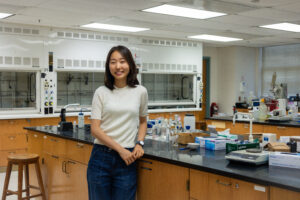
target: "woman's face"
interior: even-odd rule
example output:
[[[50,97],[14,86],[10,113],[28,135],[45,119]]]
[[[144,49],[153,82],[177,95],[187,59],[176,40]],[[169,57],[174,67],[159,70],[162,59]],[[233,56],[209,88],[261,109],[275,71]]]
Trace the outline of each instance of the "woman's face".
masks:
[[[114,51],[111,55],[109,63],[110,74],[111,73],[115,80],[115,81],[118,80],[118,81],[123,80],[127,80],[127,75],[129,74],[130,68],[128,63],[124,57],[117,51]]]

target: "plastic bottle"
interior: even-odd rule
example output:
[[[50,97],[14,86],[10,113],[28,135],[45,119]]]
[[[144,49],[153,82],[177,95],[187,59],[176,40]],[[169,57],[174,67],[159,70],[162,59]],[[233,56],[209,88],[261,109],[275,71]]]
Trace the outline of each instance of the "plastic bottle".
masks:
[[[78,115],[78,128],[84,128],[84,113],[82,112],[82,108]]]
[[[267,119],[267,111],[268,113],[267,107],[264,102],[264,99],[262,99],[259,106],[259,115],[258,119],[263,121]]]

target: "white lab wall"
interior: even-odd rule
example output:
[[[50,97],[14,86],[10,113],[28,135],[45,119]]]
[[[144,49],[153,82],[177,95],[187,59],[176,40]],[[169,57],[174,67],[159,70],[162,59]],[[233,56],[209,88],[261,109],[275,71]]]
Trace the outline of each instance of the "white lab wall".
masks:
[[[254,91],[255,95],[257,90],[256,80],[259,72],[258,67],[258,48],[242,47],[210,47],[204,46],[203,51],[203,55],[210,57],[210,63],[211,61],[210,70],[210,96],[211,102],[216,102],[219,106],[219,112],[228,114],[232,114],[232,107],[238,99],[240,95],[240,85],[241,77],[243,76],[246,83],[245,95],[248,96],[250,91]]]

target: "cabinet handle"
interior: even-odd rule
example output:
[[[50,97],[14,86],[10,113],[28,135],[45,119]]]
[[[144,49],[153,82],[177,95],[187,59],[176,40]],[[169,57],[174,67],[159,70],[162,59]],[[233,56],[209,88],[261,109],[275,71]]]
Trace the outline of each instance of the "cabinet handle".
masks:
[[[248,124],[244,124],[244,128],[249,128],[249,125]]]
[[[286,129],[286,127],[281,126],[277,126],[277,129]]]
[[[13,140],[17,137],[15,136],[9,136],[10,141],[11,140]]]
[[[150,168],[145,167],[141,167],[141,169],[143,169],[151,171],[153,170]]]
[[[37,138],[39,136],[36,134],[34,134],[34,137]]]
[[[7,153],[11,154],[15,154],[17,152],[13,151],[11,151]]]
[[[59,142],[55,139],[51,139],[53,138],[49,139],[54,142]]]
[[[190,191],[190,180],[187,180],[186,183],[186,187],[187,191]]]
[[[235,185],[235,188],[239,189],[237,188],[239,188],[239,184],[237,182]]]
[[[138,161],[142,162],[147,163],[149,164],[153,164],[152,163],[151,161],[143,160],[142,159]]]
[[[77,143],[76,147],[77,146],[79,148],[83,148],[84,146],[85,145],[81,143]]]
[[[75,164],[76,164],[76,162],[68,160],[68,163]]]
[[[66,162],[64,160],[62,163],[62,172],[66,173]]]
[[[55,155],[52,155],[50,156],[56,159],[60,158],[59,157]]]
[[[231,183],[226,183],[222,182],[218,179],[217,178],[216,183],[226,186],[231,186],[233,184]]]
[[[47,139],[47,136],[42,137],[45,139]]]

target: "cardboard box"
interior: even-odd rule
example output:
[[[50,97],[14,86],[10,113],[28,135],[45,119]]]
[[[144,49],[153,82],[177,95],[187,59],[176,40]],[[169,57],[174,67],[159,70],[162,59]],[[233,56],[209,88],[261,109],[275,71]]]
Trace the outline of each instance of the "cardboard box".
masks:
[[[285,152],[290,152],[290,147],[285,144],[285,143],[276,142],[272,142],[267,144],[269,151]]]
[[[269,156],[269,165],[272,166],[278,166],[282,167],[295,168],[300,169],[300,154],[298,153],[287,153],[275,152],[271,152]]]
[[[195,137],[202,136],[209,136],[209,134],[205,133],[177,133],[178,136],[177,141],[178,144],[183,144],[194,143],[195,141]]]

